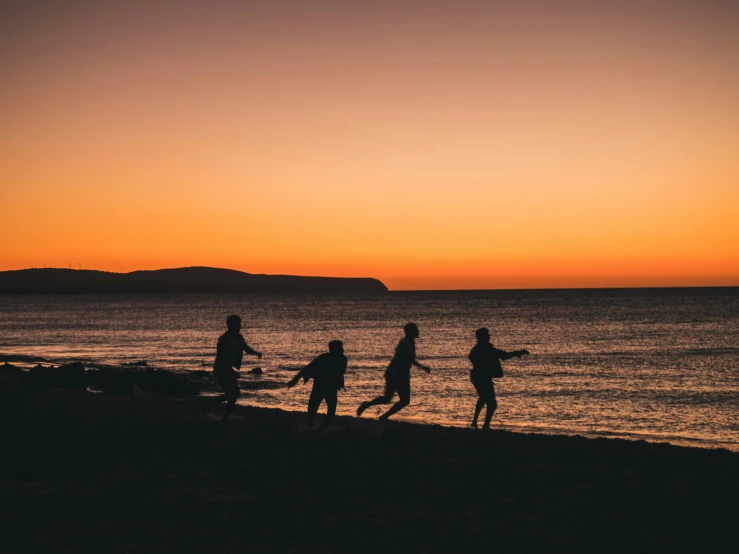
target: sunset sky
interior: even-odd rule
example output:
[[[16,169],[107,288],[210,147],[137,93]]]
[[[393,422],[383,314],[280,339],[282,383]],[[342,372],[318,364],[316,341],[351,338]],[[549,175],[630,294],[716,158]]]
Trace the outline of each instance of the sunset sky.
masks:
[[[200,265],[232,268],[255,273],[379,277],[392,289],[592,287],[608,286],[739,285],[739,1],[510,2],[458,1],[329,2],[143,1],[1,1],[0,8],[0,270],[47,266],[121,271]]]

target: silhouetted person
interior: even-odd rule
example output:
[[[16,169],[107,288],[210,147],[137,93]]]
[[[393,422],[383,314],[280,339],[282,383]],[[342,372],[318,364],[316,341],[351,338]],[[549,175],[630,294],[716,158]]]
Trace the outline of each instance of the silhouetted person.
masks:
[[[399,401],[378,419],[384,420],[410,404],[410,368],[414,365],[430,374],[430,368],[416,361],[415,339],[419,337],[419,331],[416,323],[409,323],[404,326],[405,337],[401,340],[396,348],[394,357],[390,363],[385,373],[385,394],[370,401],[363,402],[357,410],[357,416],[361,416],[364,411],[371,406],[390,403],[395,393],[399,395]]]
[[[302,376],[304,383],[313,378],[313,386],[308,405],[308,426],[312,428],[316,413],[321,402],[325,400],[327,407],[327,414],[318,429],[318,433],[323,432],[331,423],[335,416],[337,404],[337,391],[344,388],[344,376],[347,366],[347,359],[344,353],[343,343],[338,340],[333,340],[328,344],[329,352],[319,355],[306,366],[287,384],[288,388],[294,387]]]
[[[227,406],[222,420],[227,421],[240,393],[238,382],[238,374],[236,370],[240,370],[244,352],[261,359],[262,354],[248,346],[241,332],[241,318],[237,315],[229,315],[226,321],[227,330],[218,340],[216,357],[213,370],[216,380],[224,394],[204,400],[202,406],[205,415],[211,406],[227,401]]]
[[[480,328],[475,333],[478,342],[472,349],[469,355],[469,359],[473,366],[470,377],[479,397],[476,404],[473,420],[471,426],[477,428],[478,417],[484,405],[487,405],[487,409],[483,429],[488,430],[494,413],[497,407],[493,378],[503,377],[502,367],[499,361],[530,354],[527,350],[521,350],[510,352],[497,349],[490,343],[490,335],[487,328]]]

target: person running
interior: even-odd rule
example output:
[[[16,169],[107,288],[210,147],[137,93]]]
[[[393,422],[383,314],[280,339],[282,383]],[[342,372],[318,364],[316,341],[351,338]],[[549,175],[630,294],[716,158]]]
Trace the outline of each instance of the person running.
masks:
[[[480,328],[475,333],[478,342],[472,349],[468,357],[473,366],[470,375],[471,381],[477,391],[478,397],[471,427],[477,428],[478,418],[483,406],[487,405],[487,409],[483,429],[489,430],[490,422],[497,407],[493,378],[503,377],[502,367],[499,361],[530,354],[527,350],[521,350],[510,352],[497,349],[491,344],[489,330],[485,328]]]
[[[416,359],[415,339],[419,338],[419,329],[415,323],[409,323],[404,326],[405,336],[396,347],[395,354],[385,373],[385,394],[370,401],[363,402],[356,411],[357,416],[361,416],[364,411],[371,406],[390,403],[396,391],[400,399],[387,411],[378,419],[385,420],[410,404],[410,366],[416,366],[430,374],[430,368],[420,363]]]
[[[262,353],[252,349],[245,341],[244,336],[240,333],[241,327],[241,318],[237,315],[231,315],[226,319],[227,331],[220,336],[217,345],[217,351],[213,371],[217,382],[224,394],[215,397],[204,399],[202,407],[205,416],[211,407],[227,400],[227,406],[223,416],[223,421],[227,421],[240,393],[238,382],[238,374],[236,370],[240,370],[244,352],[261,359]]]
[[[308,404],[308,426],[312,428],[320,403],[325,400],[327,407],[327,414],[318,429],[320,435],[331,423],[335,416],[337,404],[337,394],[339,390],[344,388],[344,377],[347,367],[347,358],[344,354],[343,342],[339,340],[334,340],[328,343],[329,352],[319,355],[301,370],[292,380],[287,383],[287,388],[292,388],[302,376],[304,383],[313,378],[313,387]]]

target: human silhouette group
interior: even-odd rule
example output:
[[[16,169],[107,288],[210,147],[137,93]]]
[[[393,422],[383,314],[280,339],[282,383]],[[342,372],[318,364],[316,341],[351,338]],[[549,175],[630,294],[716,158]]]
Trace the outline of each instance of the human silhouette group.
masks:
[[[303,368],[285,385],[290,389],[302,379],[304,383],[312,379],[313,385],[308,404],[308,426],[312,428],[320,404],[325,401],[328,413],[317,430],[322,433],[332,422],[335,416],[338,400],[338,391],[345,388],[344,379],[348,363],[341,340],[332,340],[328,345],[328,352],[319,355]],[[223,417],[224,422],[228,419],[240,393],[237,373],[241,368],[244,352],[261,359],[262,353],[251,348],[246,342],[241,332],[241,318],[237,315],[231,315],[226,319],[227,331],[219,337],[213,371],[214,376],[223,394],[205,399],[202,404],[203,413],[207,414],[217,404],[227,402]],[[493,379],[503,376],[501,362],[516,357],[520,358],[529,354],[528,350],[505,351],[493,347],[489,330],[483,327],[475,331],[477,341],[470,352],[468,358],[472,365],[470,379],[478,395],[471,426],[478,429],[478,419],[483,407],[487,406],[482,430],[489,430],[491,420],[497,408],[497,404]],[[420,335],[418,326],[413,322],[403,326],[404,334],[396,347],[394,355],[384,374],[385,384],[384,394],[360,404],[356,411],[358,418],[371,406],[390,404],[397,393],[398,401],[380,416],[379,420],[385,420],[410,404],[411,394],[411,368],[415,366],[429,374],[432,369],[416,360],[416,340]]]

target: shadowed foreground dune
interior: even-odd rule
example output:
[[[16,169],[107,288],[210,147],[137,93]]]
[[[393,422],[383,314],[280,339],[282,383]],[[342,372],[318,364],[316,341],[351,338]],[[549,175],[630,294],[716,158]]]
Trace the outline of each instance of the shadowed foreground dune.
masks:
[[[304,431],[303,414],[239,407],[229,424],[202,420],[198,402],[62,391],[1,387],[0,400],[3,451],[1,477],[4,552],[226,552],[479,551],[658,551],[711,550],[733,543],[736,515],[738,454],[627,441],[473,431],[342,418],[329,435],[318,437]]]

